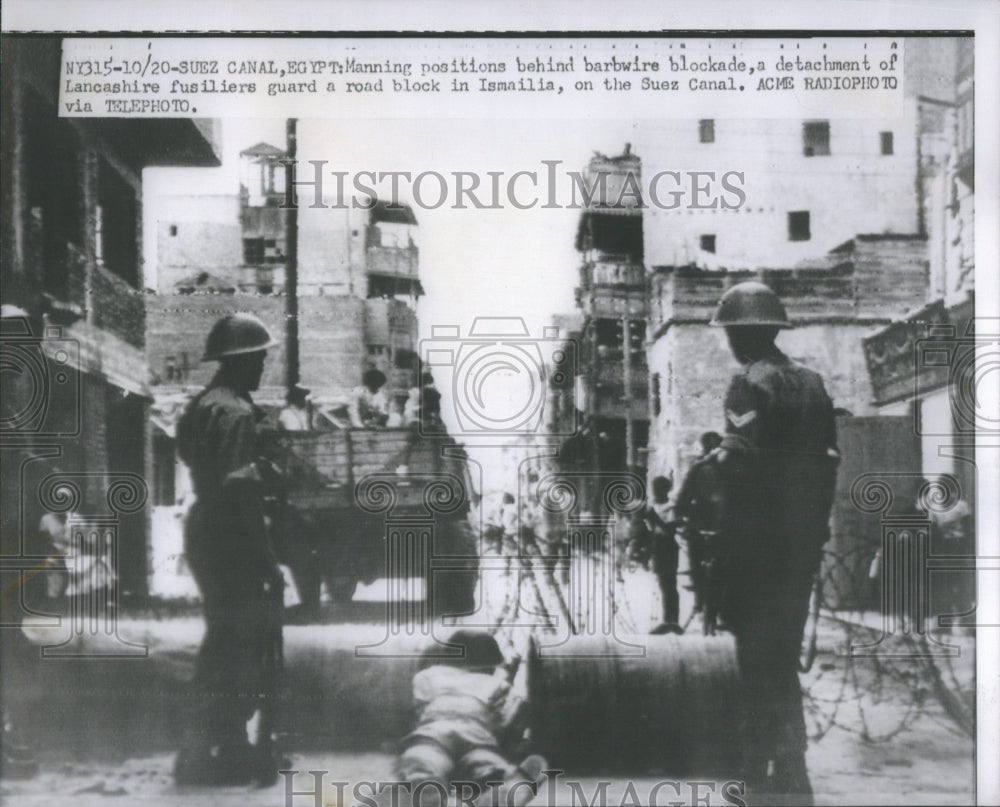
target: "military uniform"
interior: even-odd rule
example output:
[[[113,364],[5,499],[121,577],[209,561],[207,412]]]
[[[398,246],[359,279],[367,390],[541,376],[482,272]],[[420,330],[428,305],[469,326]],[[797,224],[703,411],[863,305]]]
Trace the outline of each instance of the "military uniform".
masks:
[[[262,669],[269,638],[262,626],[269,624],[265,591],[280,575],[266,531],[263,509],[263,486],[257,466],[256,411],[248,394],[240,394],[223,385],[212,385],[191,401],[178,426],[178,445],[181,458],[189,465],[196,497],[185,523],[185,553],[203,598],[206,629],[197,664],[196,679],[204,711],[204,748],[238,748],[246,746],[246,723],[258,706],[256,694],[262,691]]]
[[[679,547],[677,543],[673,509],[667,502],[651,504],[644,513],[645,528],[649,537],[649,546],[653,569],[660,590],[663,620],[661,628],[679,633],[679,596],[677,586],[677,576],[679,561]],[[656,632],[664,632],[658,628]]]
[[[763,781],[769,760],[775,761],[774,787],[785,792],[805,792],[809,787],[804,765],[806,737],[797,664],[814,578],[819,569],[822,547],[827,537],[837,462],[835,422],[832,403],[818,374],[794,362],[773,347],[767,355],[746,365],[731,381],[725,400],[726,431],[719,462],[726,494],[722,525],[726,540],[726,590],[721,615],[735,632],[739,664],[746,692],[747,777]]]
[[[715,585],[713,563],[719,551],[720,521],[724,508],[724,488],[715,457],[711,454],[695,462],[690,468],[678,493],[674,513],[683,523],[683,533],[687,545],[690,576],[695,595],[695,610],[704,612],[706,623],[714,618],[714,605],[719,594]]]

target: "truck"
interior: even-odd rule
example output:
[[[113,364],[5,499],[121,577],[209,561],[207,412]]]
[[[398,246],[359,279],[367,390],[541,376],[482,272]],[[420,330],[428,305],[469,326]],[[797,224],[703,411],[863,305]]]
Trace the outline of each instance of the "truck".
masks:
[[[423,595],[433,615],[471,613],[478,574],[478,549],[469,518],[473,490],[463,447],[445,433],[424,433],[416,426],[398,428],[344,429],[265,432],[266,455],[280,472],[282,492],[272,510],[272,535],[279,561],[290,567],[304,614],[318,610],[323,583],[332,602],[349,603],[361,582],[369,583],[377,579],[423,579]]]

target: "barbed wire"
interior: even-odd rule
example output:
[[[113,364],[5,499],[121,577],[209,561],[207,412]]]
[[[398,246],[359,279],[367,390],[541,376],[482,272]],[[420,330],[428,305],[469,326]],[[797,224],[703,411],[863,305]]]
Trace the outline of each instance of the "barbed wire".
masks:
[[[867,573],[873,553],[862,550],[827,551],[815,590],[804,643],[802,684],[804,707],[812,741],[818,742],[835,729],[855,734],[867,743],[887,743],[928,718],[958,736],[974,737],[975,673],[968,655],[953,655],[937,636],[929,635],[927,624],[914,624],[906,631],[885,630],[887,625],[904,624],[909,614],[886,614],[871,605],[878,585]],[[657,603],[649,601],[651,587],[635,585],[641,572],[613,541],[596,551],[606,557],[568,552],[555,567],[535,543],[535,552],[518,554],[508,545],[504,571],[492,570],[493,579],[487,594],[494,633],[510,648],[518,647],[513,634],[525,626],[527,615],[534,621],[531,631],[551,635],[568,626],[570,633],[594,617],[595,603],[580,594],[599,592],[605,574],[613,567],[613,595],[611,599],[615,629],[623,633],[644,633],[640,615],[645,608],[652,616]],[[568,585],[570,567],[577,576],[575,588]],[[690,613],[686,621],[689,626],[698,614]],[[634,599],[641,594],[644,608]],[[557,578],[554,567],[564,571]]]

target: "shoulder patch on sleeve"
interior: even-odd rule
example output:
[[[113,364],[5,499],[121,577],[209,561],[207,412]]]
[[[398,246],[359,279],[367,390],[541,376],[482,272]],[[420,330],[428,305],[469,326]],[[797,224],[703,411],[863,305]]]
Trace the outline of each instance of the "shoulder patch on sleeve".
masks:
[[[728,420],[737,428],[741,428],[745,426],[755,419],[756,415],[756,410],[750,410],[742,414],[739,414],[732,410],[727,408],[726,413]]]

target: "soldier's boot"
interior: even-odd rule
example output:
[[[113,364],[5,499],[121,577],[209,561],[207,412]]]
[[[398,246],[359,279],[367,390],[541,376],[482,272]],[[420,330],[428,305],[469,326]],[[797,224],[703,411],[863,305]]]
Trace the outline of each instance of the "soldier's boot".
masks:
[[[774,761],[772,772],[769,778],[769,788],[773,796],[773,804],[779,805],[788,804],[801,805],[801,807],[810,807],[814,804],[813,793],[806,766],[804,754],[783,755]]]
[[[748,729],[746,725],[741,725],[741,737],[743,745],[741,756],[738,778],[743,784],[745,803],[751,807],[770,804],[769,798],[770,794],[769,763],[766,753],[762,753],[758,740]],[[748,717],[742,714],[742,719],[745,723]]]
[[[250,784],[254,779],[248,765],[238,764],[231,754],[218,747],[212,748],[190,748],[182,750],[175,759],[173,770],[174,782],[179,786],[224,787]]]
[[[682,635],[685,631],[682,625],[676,622],[662,622],[650,631],[650,635],[656,635],[671,634]]]
[[[262,786],[268,786],[277,780],[277,771],[290,765],[289,760],[278,760],[269,755],[264,759],[259,749],[247,743],[216,746],[210,748],[196,747],[182,750],[175,759],[173,772],[175,783],[181,786],[194,786],[217,787],[247,785],[255,783]]]

